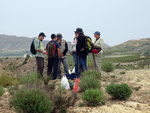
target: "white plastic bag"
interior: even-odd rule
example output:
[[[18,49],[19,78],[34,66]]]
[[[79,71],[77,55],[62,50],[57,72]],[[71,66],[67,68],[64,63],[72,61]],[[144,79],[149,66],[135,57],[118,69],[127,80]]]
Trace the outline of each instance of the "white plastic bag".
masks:
[[[68,70],[69,74],[71,75],[72,74],[69,68]]]
[[[72,73],[75,73],[75,66],[72,71]]]
[[[65,89],[70,90],[70,86],[67,78],[65,77],[67,76],[63,76],[62,81],[61,79],[61,84]]]

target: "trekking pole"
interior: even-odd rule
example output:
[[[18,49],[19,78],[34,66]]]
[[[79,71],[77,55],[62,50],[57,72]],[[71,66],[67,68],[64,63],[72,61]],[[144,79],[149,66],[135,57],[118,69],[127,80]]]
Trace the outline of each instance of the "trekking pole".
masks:
[[[87,57],[87,67],[88,65],[88,55]]]

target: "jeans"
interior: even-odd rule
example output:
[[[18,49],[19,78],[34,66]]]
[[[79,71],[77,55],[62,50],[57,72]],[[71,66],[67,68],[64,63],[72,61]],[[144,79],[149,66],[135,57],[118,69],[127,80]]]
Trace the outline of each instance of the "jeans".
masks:
[[[40,57],[35,57],[36,59],[37,69],[37,73],[38,73],[43,77],[44,64],[44,58]]]
[[[75,73],[78,74],[79,74],[79,56],[75,54],[77,53],[73,52],[73,56],[75,65]]]
[[[47,71],[47,75],[50,76],[50,74],[53,80],[57,79],[58,72],[58,68],[59,58],[57,57],[53,58],[48,58],[48,64]],[[52,70],[53,68],[53,72],[52,74]]]
[[[88,70],[87,63],[87,55],[82,55],[84,56],[79,56],[79,60],[80,68],[80,74],[83,74],[81,73]]]
[[[66,75],[68,75],[69,74],[68,67],[67,59],[66,58],[62,58],[59,60],[58,67],[58,77],[56,78],[61,79],[61,61],[64,67],[65,76]]]

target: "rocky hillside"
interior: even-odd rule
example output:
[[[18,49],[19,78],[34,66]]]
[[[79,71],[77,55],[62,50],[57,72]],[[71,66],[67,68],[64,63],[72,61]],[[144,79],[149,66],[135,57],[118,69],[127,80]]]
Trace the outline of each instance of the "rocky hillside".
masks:
[[[7,52],[7,55],[11,53],[12,54],[16,54],[16,53],[24,55],[22,54],[27,53],[28,53],[30,48],[30,45],[33,39],[33,38],[24,37],[20,37],[7,35],[0,35],[0,41],[1,39],[0,44],[0,57],[2,53],[3,54],[6,54]],[[49,41],[43,41],[43,42],[44,48],[48,42]],[[110,47],[106,44],[104,44],[104,47],[105,49],[108,48]],[[71,42],[68,42],[69,49],[71,49]]]
[[[138,52],[143,52],[150,48],[150,38],[142,38],[144,39],[136,40],[130,40],[119,45],[114,46],[112,49],[123,49],[130,50]]]

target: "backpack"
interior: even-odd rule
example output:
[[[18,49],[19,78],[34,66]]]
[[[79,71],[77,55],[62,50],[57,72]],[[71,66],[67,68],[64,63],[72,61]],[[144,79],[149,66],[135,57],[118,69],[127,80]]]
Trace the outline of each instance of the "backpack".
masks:
[[[92,53],[93,45],[92,39],[88,36],[85,36],[85,49],[86,53]]]
[[[54,58],[56,53],[56,41],[50,41],[47,46],[48,54],[48,58]]]
[[[36,39],[33,39],[33,40],[30,47],[30,51],[34,56],[37,52],[35,49],[34,40]],[[40,43],[39,41],[39,45],[40,47]]]

